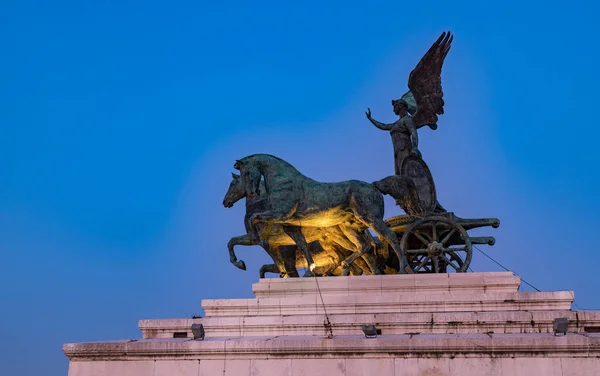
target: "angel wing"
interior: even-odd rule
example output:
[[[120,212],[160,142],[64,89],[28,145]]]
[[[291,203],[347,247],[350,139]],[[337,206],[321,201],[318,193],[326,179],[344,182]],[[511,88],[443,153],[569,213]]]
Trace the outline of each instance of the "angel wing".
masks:
[[[411,109],[411,103],[414,107],[413,118],[417,127],[428,125],[432,127],[437,127],[438,115],[444,114],[444,104],[442,87],[441,82],[441,71],[444,60],[450,49],[453,38],[450,32],[444,32],[422,58],[410,74],[409,78],[408,85],[410,91],[402,97],[409,106],[409,112]]]

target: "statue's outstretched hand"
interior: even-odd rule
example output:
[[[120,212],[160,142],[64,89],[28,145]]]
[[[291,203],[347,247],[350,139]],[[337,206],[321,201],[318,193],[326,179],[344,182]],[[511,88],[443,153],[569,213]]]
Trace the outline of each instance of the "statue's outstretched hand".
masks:
[[[370,120],[371,118],[371,111],[369,107],[366,112],[365,111],[366,117]]]

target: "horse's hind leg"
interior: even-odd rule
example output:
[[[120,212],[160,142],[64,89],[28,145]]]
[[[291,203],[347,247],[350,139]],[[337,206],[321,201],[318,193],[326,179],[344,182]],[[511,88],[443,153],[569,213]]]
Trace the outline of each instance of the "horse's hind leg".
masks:
[[[282,274],[276,264],[266,264],[261,267],[259,272],[260,274],[260,278],[265,278],[265,273],[269,272],[270,273]]]
[[[330,262],[322,269],[321,274],[324,276],[332,276],[334,271],[337,267],[337,261],[332,258],[330,258]]]
[[[345,235],[355,246],[355,251],[342,262],[343,275],[348,275],[349,271],[349,266],[353,264],[355,260],[362,256],[366,257],[367,264],[374,274],[379,274],[375,265],[375,263],[371,256],[372,244],[374,240],[367,230],[360,232],[353,228],[344,226],[339,226]]]
[[[349,266],[348,265],[349,273],[343,275],[348,275],[359,276],[364,274],[364,270],[355,263],[353,261]],[[343,269],[343,273],[345,272]]]
[[[292,238],[298,247],[303,253],[307,261],[308,269],[304,276],[305,277],[310,277],[314,276],[313,272],[315,265],[311,255],[308,250],[308,245],[305,239],[300,227],[296,226],[284,225],[282,227],[285,233]]]
[[[378,218],[361,218],[362,221],[376,232],[380,238],[385,240],[389,243],[396,254],[398,258],[399,262],[399,273],[404,274],[406,273],[406,260],[403,254],[401,249],[400,244],[395,233],[388,227],[382,219]]]
[[[297,247],[293,245],[279,247],[279,252],[283,261],[284,268],[286,273],[288,277],[295,278],[300,277],[296,268],[296,257]]]
[[[273,262],[277,269],[277,271],[272,271],[275,273],[286,273],[284,261],[278,247],[275,245],[272,246],[267,240],[263,240],[259,243],[271,258]]]
[[[378,275],[379,274],[383,274],[377,264],[376,259],[376,253],[378,245],[380,244],[376,241],[368,230],[365,230],[362,234],[365,238],[369,245],[370,243],[370,248],[367,252],[362,255],[362,257],[369,266],[374,274]]]

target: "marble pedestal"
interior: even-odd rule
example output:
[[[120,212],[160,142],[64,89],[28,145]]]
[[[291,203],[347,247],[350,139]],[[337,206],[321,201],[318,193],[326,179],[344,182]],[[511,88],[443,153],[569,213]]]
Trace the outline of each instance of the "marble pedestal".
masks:
[[[64,345],[63,350],[70,360],[69,376],[201,376],[231,376],[370,375],[387,376],[552,375],[600,375],[600,311],[571,311],[574,294],[569,291],[547,292],[517,292],[521,279],[508,272],[484,273],[368,276],[288,279],[262,279],[252,286],[256,299],[202,300],[206,318],[140,320],[141,339]],[[569,321],[567,335],[553,335],[553,319],[565,316]],[[202,341],[192,339],[192,323],[203,323],[207,337]],[[375,324],[380,333],[376,338],[365,338],[360,324]],[[327,317],[331,325],[332,338],[328,338]]]

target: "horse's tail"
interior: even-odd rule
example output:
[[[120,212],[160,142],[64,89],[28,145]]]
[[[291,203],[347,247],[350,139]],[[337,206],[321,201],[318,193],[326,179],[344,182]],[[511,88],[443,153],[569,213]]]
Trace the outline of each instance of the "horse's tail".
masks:
[[[408,215],[420,216],[424,211],[422,208],[415,184],[412,178],[400,175],[393,175],[372,183],[372,185],[384,195],[389,195],[394,198],[398,206],[400,206]]]

